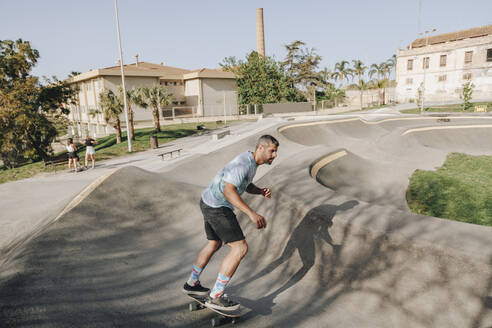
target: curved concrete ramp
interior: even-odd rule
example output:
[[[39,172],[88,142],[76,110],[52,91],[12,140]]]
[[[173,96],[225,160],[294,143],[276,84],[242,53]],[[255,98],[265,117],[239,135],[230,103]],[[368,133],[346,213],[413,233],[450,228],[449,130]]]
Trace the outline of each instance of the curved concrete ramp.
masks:
[[[382,200],[382,194],[358,194],[338,178],[336,186],[330,185],[337,177],[332,174],[322,185],[311,176],[313,168],[320,159],[343,149],[348,154],[318,168],[318,180],[324,178],[329,166],[345,158],[348,168],[339,166],[340,173],[346,176],[365,167],[376,170],[382,167],[374,160],[388,148],[377,143],[384,133],[391,134],[398,130],[379,127],[377,133],[367,132],[362,139],[340,136],[328,128],[324,133],[338,138],[326,143],[313,140],[305,144],[292,141],[292,135],[302,136],[302,131],[290,129],[279,132],[275,129],[261,132],[274,134],[280,141],[279,159],[270,167],[261,167],[255,184],[272,188],[272,200],[245,194],[245,201],[267,218],[268,228],[260,231],[243,215],[238,216],[250,247],[227,291],[252,310],[240,324],[244,327],[486,327],[492,326],[492,229],[413,214]],[[198,203],[203,186],[226,160],[255,145],[256,135],[214,153],[180,162],[177,166],[160,174],[152,173],[133,167],[126,167],[114,173],[78,205],[25,247],[3,270],[10,273],[0,280],[0,323],[11,327],[209,327],[210,311],[187,312],[188,299],[182,295],[181,288],[188,275],[197,252],[206,243]],[[212,285],[226,250],[221,248],[202,275],[201,280],[205,285]],[[416,159],[394,170],[410,169]],[[432,149],[424,147],[429,155],[421,158],[434,159]],[[362,172],[366,183],[378,184]],[[388,153],[387,163],[398,157]],[[374,152],[367,151],[366,145],[374,145]],[[409,128],[402,123],[402,131]],[[344,125],[336,127],[343,132]]]
[[[358,156],[347,150],[341,150],[324,156],[315,162],[321,164],[319,168],[314,173],[313,171],[315,164],[311,167],[311,175],[319,182],[323,185],[335,191],[362,201],[388,206],[393,206],[403,210],[408,208],[405,197],[406,186],[398,182],[402,180],[398,170],[392,165],[381,163]],[[337,158],[332,160],[333,155]]]

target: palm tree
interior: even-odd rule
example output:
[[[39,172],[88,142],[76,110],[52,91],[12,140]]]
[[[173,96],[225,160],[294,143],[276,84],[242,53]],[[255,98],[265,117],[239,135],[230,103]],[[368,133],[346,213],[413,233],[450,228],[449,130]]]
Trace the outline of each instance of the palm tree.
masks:
[[[347,82],[349,81],[349,77],[351,77],[353,72],[352,71],[347,65],[349,65],[348,61],[342,60],[344,61],[339,62],[335,64],[334,71],[332,74],[332,78],[336,81],[338,80],[340,83],[340,87],[342,86],[344,78]]]
[[[356,84],[356,89],[360,91],[360,106],[362,110],[362,99],[363,91],[369,88],[369,84],[365,82],[365,81],[361,79],[357,85]]]
[[[367,87],[362,78],[367,68],[368,67],[364,66],[363,62],[359,60],[352,60],[353,64],[353,73],[358,79],[358,88],[360,91],[360,104],[362,110],[362,93]],[[364,84],[364,89],[362,85],[362,84]]]
[[[138,100],[139,101],[137,89],[133,88],[134,89],[126,90],[126,92],[128,111],[129,129],[128,129],[131,140],[135,140],[134,127],[134,113],[132,107],[133,104],[137,105]],[[120,96],[122,96],[123,90],[121,86],[120,85],[118,89]]]
[[[396,69],[396,65],[397,59],[396,54],[393,54],[391,58],[386,61],[385,66],[385,75],[387,74],[386,82],[384,87],[383,90],[383,103],[384,103],[386,87],[387,83],[388,85],[391,78],[391,75],[392,71]]]
[[[396,54],[393,54],[391,58],[386,61],[387,66],[388,70],[388,79],[390,79],[390,77],[392,70],[394,70],[396,66],[396,63],[397,59]]]
[[[124,108],[122,98],[117,96],[112,90],[104,90],[99,96],[100,104],[106,123],[114,122],[114,127],[116,130],[117,141],[118,145],[122,141],[121,124],[119,117],[122,113]]]
[[[370,79],[375,73],[377,76],[377,78],[374,84],[377,86],[378,90],[379,105],[384,104],[385,91],[384,93],[383,91],[383,99],[381,103],[381,94],[380,90],[385,86],[385,74],[387,70],[387,64],[388,63],[384,62],[379,64],[373,64],[370,66],[370,70],[368,72]]]
[[[157,133],[161,131],[160,126],[160,111],[162,107],[167,105],[173,94],[166,92],[165,88],[159,85],[154,85],[151,87],[146,87],[148,86],[140,87],[137,92],[139,96],[135,97],[136,102],[137,105],[146,109],[146,108],[151,107],[153,116],[154,124],[154,129]]]

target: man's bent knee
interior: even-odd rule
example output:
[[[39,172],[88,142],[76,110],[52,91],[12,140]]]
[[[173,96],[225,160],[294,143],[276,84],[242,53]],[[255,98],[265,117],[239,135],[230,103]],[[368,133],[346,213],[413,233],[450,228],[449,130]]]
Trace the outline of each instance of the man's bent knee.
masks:
[[[241,241],[232,242],[227,244],[231,247],[231,251],[235,253],[237,257],[243,258],[247,253],[248,249],[248,245],[246,241],[247,240],[239,240]]]

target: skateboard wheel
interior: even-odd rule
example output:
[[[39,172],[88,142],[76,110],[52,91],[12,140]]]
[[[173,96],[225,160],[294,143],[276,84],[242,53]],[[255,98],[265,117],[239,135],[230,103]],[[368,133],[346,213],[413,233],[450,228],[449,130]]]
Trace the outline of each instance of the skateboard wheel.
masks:
[[[199,304],[197,303],[189,303],[189,311],[191,312],[195,311],[199,309]]]
[[[220,317],[215,317],[211,319],[211,323],[212,327],[217,327],[221,325],[222,323],[222,321]]]

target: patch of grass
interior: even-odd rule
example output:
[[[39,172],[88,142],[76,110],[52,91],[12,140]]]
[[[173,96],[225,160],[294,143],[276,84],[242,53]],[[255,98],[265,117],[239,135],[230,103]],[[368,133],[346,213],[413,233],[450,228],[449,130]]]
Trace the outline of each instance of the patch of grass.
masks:
[[[150,147],[150,136],[154,135],[158,137],[158,144],[161,145],[177,139],[192,135],[198,132],[196,125],[202,125],[209,129],[214,129],[224,126],[213,122],[204,122],[200,123],[189,123],[161,126],[161,132],[154,133],[153,128],[148,128],[135,130],[135,139],[132,143],[133,153],[148,150]],[[116,144],[116,134],[97,139],[98,145],[95,146],[96,152],[96,161],[111,159],[129,154],[126,133],[123,133],[121,144]],[[0,183],[4,183],[10,181],[25,179],[44,172],[53,172],[52,166],[45,167],[42,161],[36,162],[29,162],[12,169],[8,169],[5,167],[0,167]],[[80,163],[83,163],[85,158],[85,146],[78,146],[78,153],[80,159]],[[56,169],[61,170],[67,169],[68,165],[58,165]]]
[[[476,103],[472,103],[472,106],[470,110],[466,111],[463,110],[463,108],[462,104],[457,104],[447,105],[432,107],[425,107],[424,110],[426,112],[466,112],[471,113],[469,112],[474,112],[474,108],[475,106],[479,106],[486,105],[487,107],[487,111],[492,111],[492,103],[488,102],[474,102]],[[407,114],[419,114],[420,112],[420,108],[415,108],[413,109],[401,110],[400,112]]]
[[[407,191],[407,201],[412,212],[422,214],[464,222],[488,226],[492,226],[492,156],[473,156],[457,153],[450,153],[443,166],[434,171],[426,171],[416,170],[412,176]]]

